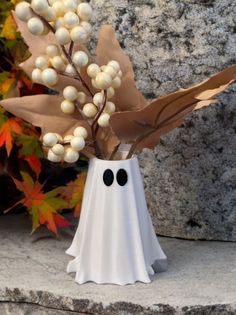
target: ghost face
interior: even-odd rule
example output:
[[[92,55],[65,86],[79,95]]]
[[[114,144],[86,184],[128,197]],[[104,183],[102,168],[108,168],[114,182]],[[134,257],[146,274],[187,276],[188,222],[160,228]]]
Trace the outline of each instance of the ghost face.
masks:
[[[137,180],[137,169],[136,160],[130,159],[131,160],[110,161],[106,161],[95,159],[93,160],[90,166],[89,173],[93,179],[88,179],[90,188],[89,187],[89,191],[93,194],[93,202],[101,204],[106,204],[110,209],[120,211],[124,204],[124,200],[131,199],[134,193],[135,187],[139,181],[142,182],[141,179]],[[90,205],[93,207],[95,205]]]
[[[118,170],[116,176],[114,176],[114,174],[112,170],[110,169],[106,169],[103,174],[103,181],[105,185],[109,187],[109,186],[113,185],[115,179],[117,181],[118,185],[123,186],[124,186],[127,184],[128,180],[128,175],[126,170],[122,168]]]

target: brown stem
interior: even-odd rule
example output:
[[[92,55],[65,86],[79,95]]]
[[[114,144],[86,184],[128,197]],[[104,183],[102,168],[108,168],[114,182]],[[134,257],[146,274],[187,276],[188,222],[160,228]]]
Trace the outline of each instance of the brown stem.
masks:
[[[113,159],[118,151],[119,147],[121,143],[120,143],[116,146],[115,147],[111,154],[109,158],[109,160],[113,160]]]
[[[71,57],[73,53],[74,43],[72,40],[69,47],[69,54]]]
[[[68,77],[74,79],[80,80],[80,78],[76,76],[71,75],[68,73],[58,70],[57,69],[57,73],[63,76]]]
[[[96,138],[98,130],[99,127],[97,123],[99,118],[101,115],[106,105],[107,99],[107,92],[105,89],[104,94],[104,99],[103,103],[96,116],[91,126],[92,136],[92,137],[94,140],[95,151],[97,155],[97,156],[102,158],[102,153],[100,149],[96,140]]]
[[[97,134],[99,127],[99,125],[97,123],[99,119],[105,108],[107,100],[107,90],[105,90],[104,93],[104,99],[103,103],[96,116],[95,117],[95,118],[92,124],[92,128],[96,129],[95,130],[95,135]]]
[[[72,60],[72,58],[70,54],[70,53],[67,52],[65,46],[61,45],[60,45],[63,52],[69,62],[73,68],[75,72],[77,77],[81,82],[89,93],[92,98],[94,95],[87,84],[81,76],[75,65]]]

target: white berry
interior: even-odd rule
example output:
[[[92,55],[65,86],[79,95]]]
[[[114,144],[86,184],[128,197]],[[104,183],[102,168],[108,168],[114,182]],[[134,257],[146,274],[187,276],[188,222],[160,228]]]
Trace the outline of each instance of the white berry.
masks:
[[[88,34],[89,35],[90,35],[92,31],[92,27],[90,23],[86,21],[82,21],[80,24],[80,26],[81,26],[85,29]]]
[[[114,94],[115,96],[115,91],[113,87],[109,87],[107,90],[107,98],[109,99],[113,98]]]
[[[80,126],[81,127],[77,127],[74,131],[74,136],[78,136],[78,137],[80,136],[84,138],[85,140],[88,136],[88,133],[86,129],[85,128]]]
[[[75,110],[75,106],[73,102],[66,100],[64,100],[61,104],[61,109],[63,113],[68,114],[73,114]]]
[[[87,69],[87,73],[90,78],[96,78],[97,75],[101,72],[100,68],[97,64],[93,63],[89,65]]]
[[[50,147],[55,145],[56,143],[57,145],[58,140],[57,136],[53,133],[46,133],[43,137],[43,143],[45,146],[49,146]]]
[[[99,89],[104,90],[110,87],[112,82],[112,80],[111,76],[103,72],[102,72],[97,75],[95,80],[97,85]]]
[[[51,149],[54,154],[57,155],[61,156],[64,155],[65,150],[63,145],[59,144],[55,144],[52,148],[53,149]]]
[[[48,7],[46,11],[42,14],[43,16],[48,22],[52,22],[56,20],[56,14],[55,10],[51,7]]]
[[[32,16],[32,12],[30,8],[30,4],[24,1],[16,5],[15,10],[17,17],[21,20],[27,22]]]
[[[108,113],[104,113],[99,117],[98,121],[98,125],[102,127],[107,127],[109,126],[109,122],[110,116]]]
[[[86,101],[87,97],[85,93],[83,92],[79,92],[78,95],[77,100],[78,100],[80,104],[84,104]]]
[[[71,148],[67,148],[65,152],[64,159],[65,162],[70,163],[75,163],[79,158],[79,153]]]
[[[58,140],[58,141],[62,141],[63,139],[61,135],[57,133],[54,133],[56,136]]]
[[[67,28],[71,28],[71,29],[79,24],[79,17],[73,12],[67,12],[64,16],[64,23]]]
[[[80,151],[84,149],[85,145],[85,141],[83,137],[79,136],[75,136],[75,138],[74,136],[70,143],[72,148],[77,151]]]
[[[47,0],[32,0],[31,5],[32,9],[37,13],[39,14],[43,14],[48,8],[49,6]]]
[[[33,82],[38,83],[42,83],[42,71],[39,69],[34,69],[32,72],[31,77]]]
[[[72,102],[76,100],[78,96],[78,92],[76,88],[72,86],[67,86],[63,91],[63,95],[65,99],[70,101]]]
[[[42,80],[46,85],[53,86],[58,82],[58,77],[57,73],[54,69],[48,68],[42,71]]]
[[[65,12],[63,2],[61,1],[57,1],[53,3],[52,6],[52,7],[55,12],[57,16],[58,17],[59,17],[63,16]]]
[[[98,93],[96,93],[93,98],[93,103],[97,106],[102,105],[104,101],[104,94],[100,92]]]
[[[44,25],[42,21],[38,18],[37,17],[33,17],[29,19],[27,25],[30,32],[34,35],[41,35],[44,31]]]
[[[91,6],[87,3],[80,3],[78,6],[77,13],[81,19],[85,21],[89,21],[91,19],[92,15],[92,10]]]
[[[117,74],[117,70],[115,69],[113,68],[115,67],[109,66],[105,66],[104,71],[103,69],[104,73],[106,73],[111,76],[112,80],[113,79],[115,78]]]
[[[53,44],[49,45],[48,45],[46,49],[46,52],[48,56],[52,58],[60,54],[60,51],[58,46]]]
[[[65,69],[65,65],[63,60],[62,57],[58,56],[56,56],[52,58],[51,61],[52,66],[56,69],[59,70],[63,71]]]
[[[57,17],[56,21],[53,23],[53,26],[55,30],[59,30],[58,29],[65,26],[64,23],[64,18],[62,17]]]
[[[78,52],[75,52],[72,59],[74,64],[77,66],[82,67],[86,66],[88,63],[88,56],[85,52],[81,51],[76,51]]]
[[[120,66],[118,62],[114,60],[110,61],[108,64],[108,66],[112,66],[117,72],[120,71]]]
[[[93,118],[97,113],[97,108],[94,104],[90,103],[88,103],[84,105],[83,110],[84,115],[89,118]]]
[[[85,42],[87,40],[88,36],[88,34],[86,30],[81,26],[76,26],[71,30],[70,34],[71,38],[72,41],[76,43],[81,42]]]
[[[51,150],[53,149],[49,149],[47,158],[48,158],[49,161],[54,162],[61,162],[62,159],[61,156],[54,154],[55,153]]]
[[[76,12],[77,8],[77,0],[63,0],[64,7],[64,11],[67,12]]]
[[[65,72],[71,75],[76,75],[76,72],[73,66],[69,64],[66,66]]]
[[[120,76],[119,78],[118,76],[114,78],[112,82],[112,87],[116,89],[118,89],[121,85],[122,82]]]
[[[40,69],[43,70],[49,67],[49,61],[47,57],[43,56],[40,56],[36,58],[35,62],[35,66]]]
[[[96,80],[94,77],[91,81],[93,87],[97,89],[99,89],[98,84],[97,86]]]
[[[71,40],[69,31],[64,27],[61,27],[56,30],[55,35],[57,40],[60,45],[64,45],[68,44]]]
[[[107,101],[104,111],[105,112],[109,114],[111,114],[115,112],[116,108],[115,104],[114,103],[109,101],[108,103]]]

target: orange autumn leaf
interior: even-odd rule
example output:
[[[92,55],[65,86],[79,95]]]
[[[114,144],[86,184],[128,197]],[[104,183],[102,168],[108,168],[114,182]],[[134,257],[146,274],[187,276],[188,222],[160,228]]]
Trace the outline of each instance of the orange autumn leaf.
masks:
[[[30,166],[31,168],[35,173],[37,177],[38,177],[41,171],[42,166],[41,163],[41,162],[37,156],[33,154],[33,155],[28,156],[24,157],[24,160],[26,160]]]
[[[43,192],[42,191],[43,185],[42,185],[38,182],[34,182],[30,175],[22,172],[23,181],[16,180],[14,177],[13,180],[15,184],[18,189],[19,190],[24,193],[25,197],[19,202],[28,208],[30,208],[35,205],[40,206],[45,198],[45,196]]]
[[[15,134],[19,134],[22,132],[22,128],[17,118],[11,118],[5,122],[2,126],[0,130],[0,147],[4,146],[5,145],[7,151],[8,157],[10,154],[12,149],[13,143],[13,136],[15,132]]]
[[[3,82],[1,83],[0,88],[0,95],[1,95],[5,98],[9,93],[13,87],[16,83],[16,79],[14,78],[8,78]]]
[[[12,15],[10,13],[9,15],[6,19],[4,23],[3,28],[1,34],[1,36],[8,40],[15,40],[16,38],[16,30],[17,30],[15,21]]]
[[[34,181],[29,174],[21,171],[22,181],[12,178],[17,188],[24,194],[24,198],[23,198],[10,208],[4,212],[8,212],[16,206],[16,205],[21,204],[25,206],[28,210],[32,217],[32,233],[42,224],[46,225],[48,229],[55,233],[57,236],[57,227],[63,227],[71,225],[65,218],[58,214],[58,212],[67,207],[67,202],[60,196],[61,189],[60,187],[46,193],[43,190],[43,186],[38,180]]]
[[[74,208],[74,214],[77,218],[80,214],[82,201],[84,188],[86,177],[86,173],[81,173],[81,174],[77,176],[76,180],[69,182],[66,187],[62,190],[62,194],[67,202],[68,200],[69,206],[70,208]]]

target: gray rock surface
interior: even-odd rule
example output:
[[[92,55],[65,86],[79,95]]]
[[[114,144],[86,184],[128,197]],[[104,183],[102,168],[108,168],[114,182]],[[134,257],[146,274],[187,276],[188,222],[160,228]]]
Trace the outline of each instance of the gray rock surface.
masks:
[[[161,145],[156,148],[154,152],[146,151],[140,155],[142,170],[145,180],[147,198],[157,232],[162,235],[174,236],[183,238],[236,241],[236,89],[234,85],[228,92],[221,96],[218,104],[190,115],[183,126],[163,138]],[[134,65],[138,86],[147,98],[154,98],[201,81],[210,75],[236,62],[236,2],[231,0],[137,0],[133,1],[123,0],[90,0],[91,4],[95,9],[94,21],[97,27],[103,23],[112,23],[117,33],[120,43],[130,57]]]
[[[81,314],[107,314],[127,315],[131,314],[160,315],[236,315],[236,243],[211,242],[178,240],[169,238],[160,238],[161,245],[168,257],[169,263],[169,271],[153,276],[153,282],[149,284],[136,283],[135,285],[120,286],[112,285],[97,285],[90,283],[83,285],[77,285],[74,281],[73,276],[66,274],[66,266],[71,258],[64,253],[73,239],[64,233],[61,241],[44,237],[36,241],[39,235],[30,236],[30,226],[28,218],[22,215],[0,217],[0,315],[58,315]]]

